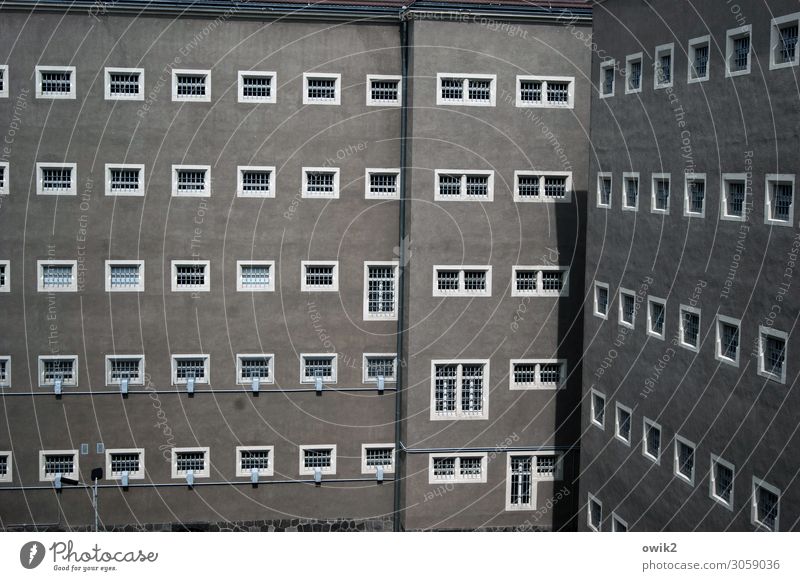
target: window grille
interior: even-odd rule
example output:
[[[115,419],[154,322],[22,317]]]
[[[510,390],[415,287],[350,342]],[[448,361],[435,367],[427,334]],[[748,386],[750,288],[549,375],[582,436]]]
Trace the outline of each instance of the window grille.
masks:
[[[206,273],[206,266],[199,264],[188,264],[184,265],[175,265],[176,279],[177,286],[188,287],[201,287],[205,285]]]
[[[334,266],[330,265],[307,265],[305,275],[306,281],[306,285],[310,287],[320,287],[333,286],[334,282]]]
[[[437,289],[440,291],[458,291],[459,289],[460,271],[448,270],[439,270],[437,273]]]
[[[44,476],[69,475],[75,471],[75,458],[73,454],[45,454],[44,459]]]
[[[304,374],[306,378],[313,379],[320,378],[329,380],[333,378],[333,357],[306,357],[304,360]]]
[[[441,78],[441,96],[442,100],[462,100],[464,92],[463,85],[463,79],[449,78]]]
[[[396,102],[400,100],[399,91],[399,80],[384,80],[386,79],[376,80],[370,80],[370,98],[374,101],[381,101]]]
[[[721,354],[722,356],[735,361],[737,357],[739,346],[739,328],[734,325],[726,323],[721,323],[722,329]]]
[[[478,271],[466,270],[464,273],[464,289],[467,291],[486,291],[487,287],[487,275],[486,271]]]
[[[545,384],[549,384],[560,385],[561,381],[561,377],[562,365],[557,363],[540,364],[540,383]]]
[[[489,180],[488,176],[468,175],[466,177],[466,195],[473,197],[488,197],[488,184]]]
[[[461,405],[461,411],[465,413],[479,413],[483,411],[484,367],[482,364],[474,365],[470,364],[462,366]]]
[[[539,176],[529,175],[518,175],[518,195],[521,197],[539,197],[540,178]]]
[[[245,289],[252,288],[260,288],[269,287],[271,280],[271,268],[269,265],[249,264],[242,264],[240,267],[241,286]]]
[[[615,72],[613,67],[604,68],[604,72],[603,95],[609,95],[613,94],[614,88],[614,76]]]
[[[517,270],[515,278],[516,288],[517,291],[525,291],[532,292],[537,290],[538,276],[538,271],[534,270]]]
[[[655,458],[658,458],[660,453],[661,437],[661,433],[660,429],[653,425],[648,424],[646,428],[646,450],[647,454]]]
[[[679,473],[689,479],[693,479],[694,469],[694,463],[695,459],[694,454],[694,448],[683,442],[677,440],[678,456],[678,463],[677,468]]]
[[[705,183],[702,181],[689,181],[689,192],[691,213],[702,213],[704,208]]]
[[[626,441],[630,441],[631,431],[631,415],[629,411],[618,407],[617,410],[617,433],[620,438]]]
[[[42,272],[43,286],[46,288],[61,288],[70,287],[73,283],[73,267],[70,265],[48,265],[42,265]]]
[[[384,377],[386,379],[390,379],[394,378],[395,372],[395,357],[367,357],[367,370],[366,374],[368,379],[375,380],[380,377]]]
[[[246,99],[267,99],[271,97],[272,93],[272,77],[268,76],[254,76],[242,75],[242,97]]]
[[[75,361],[72,359],[43,359],[43,383],[47,385],[53,385],[56,381],[60,380],[64,383],[73,383],[75,379]]]
[[[538,476],[556,476],[557,458],[555,455],[544,455],[542,456],[536,456],[536,471]]]
[[[461,180],[460,176],[453,175],[441,174],[439,177],[439,192],[440,196],[456,196],[460,195],[460,190]]]
[[[3,93],[5,90],[5,80],[6,82],[5,73],[5,69],[1,68],[0,69],[0,93]]]
[[[304,464],[304,468],[308,469],[321,468],[330,468],[332,465],[332,449],[305,449],[303,452]]]
[[[511,456],[510,461],[511,482],[510,485],[510,504],[515,506],[524,505],[530,505],[532,502],[532,458],[529,456]]]
[[[730,503],[732,494],[733,482],[733,470],[727,466],[717,461],[713,464],[714,484],[714,494],[726,503]]]
[[[694,46],[694,59],[693,66],[695,78],[703,78],[707,77],[708,67],[709,49],[708,45]]]
[[[745,195],[745,182],[730,182],[728,185],[727,205],[728,215],[739,217],[743,216]]]
[[[5,166],[0,166],[0,190],[4,190],[6,183],[6,179]],[[2,92],[2,87],[0,84],[0,92]],[[0,71],[1,73],[1,68]]]
[[[395,311],[395,279],[393,266],[368,266],[368,313],[378,315],[393,315]]]
[[[622,294],[623,305],[623,309],[622,313],[624,322],[632,325],[634,323],[635,309],[635,296],[627,294]]]
[[[382,466],[385,468],[391,468],[393,459],[393,448],[366,448],[365,453],[365,463],[367,467],[375,467]]]
[[[542,290],[544,291],[559,292],[563,290],[564,273],[560,271],[541,271],[542,285]]]
[[[397,186],[398,178],[397,174],[383,173],[371,173],[369,177],[370,181],[370,194],[381,196],[395,196],[398,192],[398,188]]]
[[[0,359],[0,385],[6,385],[8,381],[8,359]]]
[[[109,73],[109,91],[111,96],[134,96],[139,94],[140,90],[140,73]]]
[[[109,268],[110,272],[110,282],[112,288],[137,288],[140,284],[140,265],[115,265],[111,264]]]
[[[664,335],[664,328],[665,308],[663,304],[655,302],[650,302],[651,316],[651,331],[656,334],[660,335]]]
[[[629,86],[628,84],[630,90],[638,90],[641,86],[641,75],[642,65],[641,61],[633,61],[630,63],[629,80]]]
[[[4,477],[8,475],[9,456],[5,455],[0,455],[0,477]]]
[[[40,73],[41,87],[41,94],[55,96],[67,96],[71,94],[72,82],[72,75],[71,71],[43,71]]]
[[[789,63],[794,62],[796,54],[796,50],[798,39],[798,25],[796,24],[780,27],[779,58],[779,63]]]
[[[477,101],[490,102],[491,98],[491,87],[492,81],[489,79],[468,79],[468,100],[473,101]]]
[[[42,189],[45,191],[53,191],[55,192],[70,191],[72,184],[72,168],[42,168]]]
[[[140,170],[136,169],[116,169],[112,168],[110,171],[110,188],[112,193],[126,193],[139,191],[140,187]]]
[[[596,287],[597,297],[597,310],[599,314],[606,315],[608,311],[609,296],[609,292],[607,288],[603,287]]]
[[[590,514],[590,520],[591,524],[595,529],[599,530],[601,525],[602,515],[602,506],[598,502],[594,500],[589,500]]]
[[[435,365],[435,391],[434,395],[435,403],[435,412],[441,414],[453,414],[456,410],[456,404],[458,365]]]
[[[177,187],[178,193],[192,193],[201,192],[206,189],[206,170],[177,170]]]
[[[126,452],[124,453],[110,453],[110,462],[111,474],[115,476],[121,475],[126,472],[130,474],[138,473],[141,469],[140,458],[140,454],[137,452]]]
[[[638,179],[627,178],[626,181],[626,206],[629,208],[636,208],[638,199]]]
[[[271,358],[264,356],[244,356],[240,358],[240,380],[247,381],[257,378],[263,380],[268,380],[271,375]]]
[[[749,63],[750,41],[750,36],[743,36],[738,38],[733,39],[733,51],[731,67],[731,71],[739,71],[746,70]]]
[[[537,370],[537,364],[533,363],[515,363],[513,371],[515,384],[520,385],[534,385],[537,380],[536,374]]]
[[[436,478],[453,478],[455,475],[455,468],[456,458],[452,457],[447,458],[433,458],[433,476]]]
[[[683,317],[683,339],[684,343],[693,347],[697,347],[699,332],[699,326],[700,318],[698,314],[691,312],[685,311],[682,313]]]
[[[762,525],[770,530],[775,531],[778,514],[778,507],[779,499],[777,494],[762,486],[756,485],[755,495],[756,509],[756,520]]]
[[[603,425],[605,417],[605,398],[598,394],[594,393],[592,395],[593,400],[592,405],[593,419],[596,424]]]
[[[123,380],[127,380],[132,383],[137,383],[141,381],[141,363],[140,359],[120,358],[109,358],[110,365],[109,376],[110,382],[115,383],[119,383]]]
[[[671,81],[671,61],[672,57],[671,54],[664,54],[659,57],[659,84],[669,84]]]
[[[206,362],[205,358],[181,358],[175,360],[175,376],[177,381],[181,382],[185,382],[190,379],[201,380],[206,378]]]
[[[259,170],[243,170],[242,172],[241,185],[242,191],[248,193],[267,193],[270,191],[271,171]]]
[[[177,83],[176,92],[179,97],[193,98],[206,96],[206,75],[202,74],[183,74],[177,73]]]
[[[567,178],[559,176],[546,176],[544,179],[544,196],[547,198],[562,198],[566,196],[566,188]]]
[[[240,470],[243,472],[249,472],[253,469],[260,471],[269,470],[270,466],[270,450],[240,450]]]
[[[205,471],[206,461],[206,455],[204,451],[175,451],[176,469],[177,473],[185,473],[191,470],[196,473]]]
[[[335,172],[306,172],[306,193],[309,195],[318,195],[335,194]]]
[[[612,186],[612,179],[609,177],[603,177],[600,181],[600,203],[603,205],[610,205],[611,200]]]
[[[461,457],[460,460],[459,473],[462,478],[470,478],[468,479],[480,478],[482,474],[482,458],[478,457]]]
[[[336,79],[328,78],[307,78],[307,96],[310,101],[335,101],[336,97]]]
[[[765,336],[764,357],[764,371],[778,376],[782,376],[784,367],[785,357],[785,340],[771,336]]]
[[[568,104],[569,100],[569,83],[561,82],[547,81],[547,90],[546,94],[548,103],[559,104]]]
[[[669,202],[670,186],[670,181],[666,179],[656,179],[656,209],[661,210],[667,210]]]
[[[542,81],[524,80],[520,81],[520,98],[522,102],[534,103],[538,103],[542,101]]]
[[[772,220],[789,221],[791,220],[790,212],[792,204],[793,193],[791,184],[781,183],[772,183]]]

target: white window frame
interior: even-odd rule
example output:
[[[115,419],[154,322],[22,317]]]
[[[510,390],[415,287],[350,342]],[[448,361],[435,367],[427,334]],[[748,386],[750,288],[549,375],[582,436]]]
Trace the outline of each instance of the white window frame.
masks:
[[[212,183],[211,178],[211,165],[196,165],[172,164],[171,195],[174,197],[186,197],[190,198],[203,197],[210,197],[212,193],[211,190]],[[204,171],[204,187],[202,191],[197,193],[180,193],[178,186],[178,177],[179,171]]]
[[[494,170],[475,170],[453,169],[437,169],[434,171],[435,177],[434,201],[487,202],[492,202],[494,199]],[[466,178],[471,175],[482,176],[487,176],[487,198],[481,198],[467,195],[466,182]],[[460,176],[460,192],[457,197],[451,196],[446,196],[442,197],[440,194],[440,175]]]
[[[108,163],[105,166],[105,196],[123,197],[136,196],[140,197],[145,195],[145,168],[144,164]],[[111,176],[112,170],[139,170],[139,187],[135,190],[122,193],[113,191],[111,185]]]
[[[144,292],[145,288],[145,275],[144,260],[105,260],[105,292]],[[124,288],[114,288],[111,283],[111,270],[112,266],[137,266],[139,269],[139,282],[136,287]]]
[[[0,475],[0,483],[8,483],[13,481],[13,455],[12,451],[8,450],[0,451],[0,456],[5,456],[7,460],[6,459],[6,464],[7,470],[5,475]]]
[[[642,92],[644,81],[644,61],[642,51],[634,54],[628,55],[626,57],[625,86],[625,94],[634,94]],[[631,64],[637,61],[640,63],[640,72],[639,87],[635,89],[631,89],[629,81],[631,73]]]
[[[709,494],[710,498],[724,507],[731,511],[733,511],[734,504],[735,484],[736,473],[735,466],[731,463],[712,453],[710,456],[709,481]],[[715,490],[715,479],[716,481],[714,466],[718,462],[732,471],[732,476],[730,502],[726,502],[723,498],[717,496]]]
[[[777,52],[782,44],[780,29],[781,25],[793,23],[800,29],[800,12],[797,12],[783,16],[772,18],[770,28],[771,32],[770,37],[770,62],[769,66],[770,70],[782,69],[800,65],[800,46],[795,45],[795,55],[793,61],[784,63],[777,63]]]
[[[796,195],[795,186],[795,174],[766,174],[764,196],[765,203],[764,210],[764,223],[768,225],[794,227],[795,199]],[[792,199],[789,211],[790,216],[788,220],[778,220],[771,217],[772,213],[772,185],[782,183],[790,183],[792,190]]]
[[[50,163],[46,162],[36,162],[37,180],[37,195],[48,196],[77,196],[77,163],[54,162]],[[43,169],[71,169],[71,177],[70,188],[65,191],[60,191],[56,192],[45,190],[43,186]]]
[[[237,292],[274,292],[275,288],[276,269],[275,268],[275,260],[236,260],[237,286]],[[243,282],[242,271],[243,266],[269,266],[269,282],[266,286],[256,287],[245,287]]]
[[[77,355],[60,355],[42,355],[38,357],[38,384],[40,388],[52,388],[54,384],[44,382],[44,360],[54,360],[69,359],[73,361],[73,381],[68,382],[63,380],[62,387],[78,387],[79,383],[79,361]]]
[[[788,333],[774,329],[775,328],[759,325],[758,348],[758,367],[757,371],[759,376],[784,384],[786,383],[787,368],[789,360],[788,355]],[[781,375],[780,377],[770,372],[766,371],[765,364],[765,336],[770,336],[784,341],[784,361]]]
[[[428,467],[428,484],[434,484],[448,483],[453,484],[483,484],[487,482],[488,456],[486,452],[462,452],[458,453],[433,453],[429,454]],[[460,458],[481,458],[481,478],[471,478],[460,476]],[[455,458],[455,475],[451,478],[434,477],[434,459],[441,458]]]
[[[299,462],[298,466],[300,475],[308,475],[312,476],[316,473],[314,468],[304,468],[304,454],[305,450],[323,449],[327,449],[331,450],[331,466],[327,468],[320,467],[321,473],[325,475],[336,475],[337,455],[337,444],[323,444],[321,445],[299,445]]]
[[[702,334],[702,320],[701,309],[687,305],[681,304],[679,310],[679,329],[678,344],[682,347],[696,353],[699,352],[703,337]],[[692,313],[698,315],[698,325],[697,346],[692,346],[684,341],[684,312]]]
[[[612,512],[611,518],[612,526],[612,532],[627,532],[630,530],[627,522],[619,516],[616,512]],[[618,530],[620,523],[626,529],[623,531]]]
[[[0,284],[0,293],[6,293],[10,292],[11,288],[10,267],[10,260],[0,260],[0,266],[4,267],[4,272],[5,282],[2,284]]]
[[[243,470],[241,469],[242,452],[251,451],[269,451],[269,461],[268,468],[264,469],[257,469],[257,474],[260,476],[269,477],[274,476],[274,467],[275,461],[274,446],[270,445],[266,446],[260,445],[253,445],[251,446],[246,445],[242,446],[236,446],[235,451],[236,464],[235,467],[235,473],[236,477],[251,477],[251,472]]]
[[[132,480],[143,480],[145,477],[145,448],[138,448],[108,449],[105,450],[105,477],[109,480],[122,480],[122,475],[116,476],[112,471],[112,454],[133,454],[135,453],[139,455],[139,470],[137,471],[128,473],[128,478]]]
[[[72,100],[76,99],[76,95],[77,75],[75,66],[35,66],[35,73],[36,77],[35,96],[38,99],[63,99]],[[70,72],[70,90],[69,94],[63,95],[56,95],[46,94],[42,92],[42,72]]]
[[[684,173],[684,210],[683,215],[686,217],[705,218],[707,205],[708,205],[708,185],[705,173]],[[691,204],[689,185],[690,182],[702,182],[704,187],[703,192],[703,208],[701,212],[694,212],[690,210]]]
[[[337,383],[338,377],[338,353],[301,353],[299,358],[300,362],[300,384],[316,384],[316,378],[307,378],[305,375],[306,359],[311,358],[332,358],[332,363],[331,367],[332,379],[323,379],[323,384],[333,384]]]
[[[597,172],[597,207],[607,209],[611,209],[613,202],[613,176],[612,172]],[[601,201],[601,194],[602,190],[601,185],[602,181],[605,177],[611,180],[611,187],[609,193],[609,197],[608,204],[603,204]]]
[[[524,171],[514,171],[514,201],[520,203],[569,203],[572,201],[573,189],[573,179],[571,171],[542,171],[524,170]],[[565,194],[563,198],[556,198],[545,196],[545,177],[560,177],[565,178]],[[538,195],[534,197],[523,196],[519,194],[519,178],[528,176],[539,177],[539,182]],[[437,193],[439,191],[437,186]]]
[[[642,455],[656,465],[660,465],[661,456],[662,456],[664,448],[664,432],[662,426],[658,423],[646,417],[643,417],[642,448]],[[648,444],[647,439],[648,427],[656,428],[659,432],[659,444],[658,455],[654,456],[649,453],[647,445]]]
[[[135,359],[139,359],[139,372],[140,378],[139,381],[129,380],[129,385],[134,386],[143,386],[145,383],[145,358],[143,354],[114,354],[105,356],[105,381],[107,386],[116,386],[121,384],[121,380],[112,380],[111,375],[111,361],[117,359],[125,359],[130,360]]]
[[[341,80],[341,74],[337,73],[325,73],[303,72],[303,105],[340,105],[342,89]],[[308,81],[317,79],[324,80],[335,79],[335,85],[334,89],[335,95],[333,100],[320,100],[310,99],[308,95]]]
[[[210,469],[211,465],[210,458],[210,447],[173,447],[171,450],[171,479],[186,479],[186,473],[182,472],[179,473],[177,467],[177,453],[182,452],[203,452],[205,456],[204,461],[204,470],[200,471],[194,471],[193,474],[194,478],[206,478],[210,477]]]
[[[237,189],[236,196],[242,198],[275,198],[276,182],[276,166],[237,166]],[[270,177],[269,190],[264,193],[259,192],[245,191],[243,181],[244,173],[248,171],[259,172],[270,172]]]
[[[665,43],[667,44],[657,45],[654,50],[654,90],[662,89],[672,87],[674,83],[675,73],[675,58],[674,43]],[[659,83],[660,63],[660,57],[664,52],[669,52],[670,56],[670,80],[666,83]]]
[[[603,506],[601,501],[596,498],[592,493],[588,493],[587,502],[587,525],[590,530],[597,532],[601,532],[602,528],[602,520]],[[592,503],[597,504],[600,508],[600,517],[599,521],[596,527],[592,521]]]
[[[56,292],[78,292],[77,271],[77,260],[37,260],[37,291],[45,293]],[[44,286],[43,273],[43,267],[52,265],[55,266],[63,266],[68,265],[72,267],[72,284],[67,287],[48,288]]]
[[[260,103],[275,104],[277,101],[277,76],[275,71],[269,71],[239,70],[237,73],[237,102],[242,103]],[[244,77],[271,78],[270,87],[270,97],[248,97],[244,95]]]
[[[693,442],[677,434],[675,436],[673,448],[674,452],[673,473],[678,479],[694,487],[697,471],[697,445]],[[679,447],[679,443],[680,443],[692,448],[694,460],[692,467],[691,477],[688,477],[679,471],[680,464]]]
[[[636,302],[637,295],[633,290],[621,287],[620,286],[618,293],[618,324],[629,329],[634,329],[638,312],[637,301]],[[624,319],[624,304],[623,295],[629,295],[633,297],[634,303],[634,309],[631,322],[626,322]]]
[[[751,524],[755,526],[758,530],[776,532],[780,531],[780,509],[781,491],[776,487],[759,478],[752,476],[751,503]],[[774,529],[769,528],[758,520],[758,504],[756,491],[758,487],[763,488],[777,496],[778,500]]]
[[[666,300],[658,297],[648,295],[647,304],[647,326],[646,331],[647,335],[661,340],[665,340],[666,334],[667,313],[666,308]],[[654,323],[650,306],[652,304],[659,304],[664,308],[663,329],[662,334],[660,334],[653,330],[653,323]]]
[[[210,292],[210,260],[171,260],[171,292]],[[179,286],[177,283],[177,266],[193,266],[195,265],[205,265],[204,285],[200,286]]]
[[[461,106],[494,107],[496,104],[497,82],[497,74],[451,73],[437,73],[436,96],[436,106],[443,106],[448,105]],[[481,101],[473,101],[468,98],[468,84],[469,80],[490,80],[490,99],[488,103]],[[463,98],[459,100],[442,98],[442,79],[446,78],[460,79],[462,83]]]
[[[730,221],[745,222],[748,215],[748,185],[750,181],[747,173],[723,173],[721,177],[720,216],[720,220]],[[744,182],[744,197],[742,205],[742,216],[737,216],[728,214],[728,204],[729,186],[731,182]]]
[[[62,478],[70,478],[76,480],[78,480],[80,476],[79,455],[79,450],[39,450],[39,481],[44,482],[53,482],[55,479],[55,475],[51,476],[45,476],[45,457],[48,455],[73,455],[73,472],[62,474]]]
[[[433,272],[432,297],[492,297],[492,265],[433,265]],[[486,271],[486,292],[474,291],[467,291],[464,287],[464,271]],[[438,278],[437,274],[439,270],[455,271],[459,271],[459,289],[455,291],[440,291],[438,288]]]
[[[538,390],[553,390],[566,388],[567,382],[567,359],[511,359],[509,362],[509,389],[513,391]],[[523,364],[536,365],[536,380],[532,385],[517,383],[514,378],[515,364]],[[560,381],[558,385],[553,388],[550,383],[542,383],[540,377],[541,369],[541,365],[549,365],[552,364],[557,364],[561,367],[560,372]]]
[[[490,366],[490,359],[465,359],[454,358],[450,359],[431,359],[430,374],[430,421],[450,421],[463,420],[467,421],[478,420],[487,420],[489,416]],[[457,365],[455,410],[451,415],[437,414],[435,408],[435,371],[436,365]],[[480,414],[461,411],[463,365],[484,365],[482,399],[482,409]]]
[[[719,314],[716,317],[715,331],[716,329],[715,352],[715,359],[721,362],[738,368],[741,359],[742,343],[742,329],[741,320]],[[737,326],[739,333],[739,342],[736,355],[736,359],[732,360],[722,355],[722,323]]]
[[[638,212],[641,196],[641,181],[639,172],[623,172],[622,181],[622,203],[621,205],[622,211]],[[637,187],[636,206],[627,206],[627,182],[631,179],[636,179]]]
[[[570,109],[574,109],[575,77],[571,76],[555,76],[533,75],[516,75],[516,107],[521,108],[539,108]],[[566,104],[559,102],[550,102],[547,98],[547,84],[551,81],[558,83],[568,83],[568,100]],[[539,103],[526,101],[522,101],[521,88],[521,84],[528,81],[537,81],[541,82],[542,99]]]
[[[524,451],[516,452],[506,454],[506,498],[505,511],[532,511],[536,509],[538,498],[538,481],[535,477],[536,468],[535,451]],[[531,457],[531,480],[530,480],[531,494],[530,503],[522,504],[511,504],[511,497],[512,475],[511,469],[513,457]]]
[[[615,438],[630,448],[632,442],[633,432],[633,409],[618,402],[616,402],[614,413],[614,428]],[[621,435],[620,428],[620,422],[619,411],[621,410],[629,414],[629,432],[627,440]]]
[[[365,199],[385,200],[394,199],[399,199],[401,196],[401,172],[399,168],[365,168]],[[397,176],[396,187],[397,191],[396,194],[390,195],[383,195],[375,194],[370,191],[370,176],[373,174],[393,174]]]
[[[605,431],[605,422],[608,409],[608,401],[606,395],[595,389],[590,389],[590,424],[595,427]],[[603,421],[599,423],[596,419],[596,411],[595,401],[597,397],[603,401]]]
[[[390,467],[383,466],[384,474],[393,474],[395,471],[395,464],[396,460],[395,445],[392,443],[375,443],[371,444],[362,444],[361,449],[361,474],[375,474],[377,471],[377,467],[367,466],[366,461],[366,453],[367,449],[380,448],[384,449],[389,448],[392,450],[391,463]]]
[[[141,68],[104,67],[104,86],[105,100],[136,101],[144,101],[144,90],[145,70]],[[139,75],[139,90],[137,94],[133,95],[115,95],[111,93],[111,74],[130,74],[134,73]]]
[[[559,297],[565,297],[569,296],[569,278],[570,270],[568,266],[546,265],[512,265],[511,296]],[[537,290],[533,291],[523,290],[518,290],[516,286],[516,277],[518,271],[537,271]],[[562,288],[559,292],[545,291],[542,287],[543,279],[542,272],[562,272]]]
[[[366,106],[373,106],[400,107],[402,103],[402,83],[402,76],[398,75],[366,74]],[[371,87],[372,81],[397,81],[398,98],[395,100],[373,100],[371,94]]]
[[[309,199],[339,199],[340,195],[340,169],[337,167],[304,167],[302,169],[302,184],[301,197]],[[329,194],[322,195],[314,193],[312,194],[308,192],[308,173],[332,173],[334,177],[333,182],[334,191]]]
[[[725,55],[725,77],[728,78],[750,74],[752,68],[753,52],[753,42],[752,25],[748,24],[743,26],[727,30],[726,32]],[[734,71],[731,70],[731,60],[733,57],[733,41],[746,35],[750,37],[748,59],[746,70]]]
[[[268,358],[269,362],[269,378],[259,378],[259,382],[262,384],[273,384],[275,379],[275,357],[273,353],[236,353],[236,384],[248,386],[252,384],[252,378],[242,378],[242,359],[254,357]]]
[[[339,261],[321,260],[305,260],[301,262],[301,292],[339,292]],[[333,275],[333,284],[329,287],[324,287],[308,286],[306,282],[306,266],[333,266],[332,277]]]
[[[202,379],[196,378],[194,380],[196,385],[206,385],[210,383],[210,354],[172,354],[170,359],[171,363],[171,386],[180,386],[188,384],[188,380],[178,379],[177,376],[177,363],[179,359],[197,359],[202,358],[204,362],[204,376]]]
[[[11,386],[11,356],[5,355],[0,357],[0,362],[5,362],[5,379],[0,381],[0,388],[7,388]]]
[[[612,303],[612,297],[610,291],[609,285],[606,283],[594,281],[593,311],[595,316],[604,320],[608,320],[608,316]],[[602,288],[606,290],[607,296],[606,312],[604,314],[600,312],[598,308],[598,288]]]
[[[711,45],[710,35],[706,35],[694,38],[688,40],[687,57],[688,55],[687,78],[687,83],[690,84],[708,81],[710,78],[710,69],[712,52],[711,51],[712,43]],[[693,76],[696,47],[704,45],[708,48],[708,59],[706,65],[706,74],[702,77],[697,77]]]
[[[172,102],[211,102],[211,70],[197,69],[172,69]],[[178,95],[178,75],[205,75],[205,95],[201,96],[194,96]]]
[[[363,353],[362,358],[362,382],[365,384],[377,384],[377,378],[370,378],[367,373],[367,358],[394,358],[394,375],[390,377],[384,377],[384,383],[395,383],[396,381],[398,361],[396,353]]]
[[[651,173],[651,213],[657,214],[668,215],[670,212],[671,202],[673,196],[671,174],[669,173]],[[667,198],[667,204],[665,209],[659,209],[657,206],[657,191],[656,182],[666,180],[669,184],[669,194]]]
[[[0,90],[0,98],[9,98],[9,69],[7,64],[0,64],[0,71],[2,74],[3,82],[3,86]]]
[[[363,317],[365,321],[396,321],[398,316],[399,278],[399,261],[364,261],[363,280]],[[368,300],[369,290],[368,286],[369,276],[369,267],[378,267],[389,266],[393,267],[394,293],[394,303],[393,312],[384,314],[378,313],[370,313],[368,310]]]
[[[600,77],[598,86],[599,88],[598,94],[600,99],[610,98],[615,96],[616,88],[616,59],[608,59],[600,63]],[[605,93],[605,87],[606,89],[605,80],[606,72],[609,68],[614,72],[612,85],[610,93]]]
[[[3,168],[3,183],[0,187],[0,196],[5,195],[9,195],[10,189],[10,182],[9,178],[10,174],[10,167],[9,162],[0,162],[0,168]]]

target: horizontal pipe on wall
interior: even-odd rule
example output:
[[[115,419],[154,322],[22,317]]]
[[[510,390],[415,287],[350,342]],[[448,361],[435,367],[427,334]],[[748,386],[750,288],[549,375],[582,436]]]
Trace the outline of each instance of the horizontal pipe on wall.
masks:
[[[181,395],[194,395],[203,393],[226,394],[250,394],[283,393],[305,393],[312,392],[316,393],[334,392],[373,392],[380,393],[378,389],[373,387],[363,387],[341,388],[326,387],[320,392],[313,388],[280,388],[260,389],[257,393],[249,389],[195,389],[191,394],[185,390],[130,390],[125,394],[118,390],[80,391],[69,391],[66,387],[59,396],[115,395],[174,394]],[[11,392],[0,389],[0,398],[7,396],[55,396],[54,392],[45,388],[36,388],[41,391],[21,392]],[[385,387],[383,391],[390,392],[395,391],[396,388]]]

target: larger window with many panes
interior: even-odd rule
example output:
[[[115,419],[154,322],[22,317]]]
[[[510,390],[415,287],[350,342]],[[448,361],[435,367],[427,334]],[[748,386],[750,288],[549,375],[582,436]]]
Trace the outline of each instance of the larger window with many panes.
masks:
[[[489,360],[459,360],[455,361],[439,360],[433,360],[431,366],[431,408],[430,419],[435,420],[468,419],[486,419],[488,415],[489,371]]]
[[[363,314],[365,320],[395,320],[397,316],[397,287],[398,263],[394,261],[386,262],[372,262],[364,264],[364,310]]]
[[[515,452],[507,454],[507,465],[506,510],[532,510],[537,508],[537,482],[558,480],[562,478],[562,459],[560,455],[544,453],[519,453]]]

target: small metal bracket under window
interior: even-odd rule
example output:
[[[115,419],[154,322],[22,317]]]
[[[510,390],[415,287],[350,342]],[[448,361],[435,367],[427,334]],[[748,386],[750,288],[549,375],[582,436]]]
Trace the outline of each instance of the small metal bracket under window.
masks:
[[[54,381],[54,393],[57,397],[58,396],[62,395],[62,380],[58,379]]]
[[[377,386],[378,392],[383,392],[385,388],[385,380],[384,376],[379,376],[377,379]]]
[[[320,467],[315,467],[314,470],[314,481],[317,486],[321,485],[322,477],[322,472]]]
[[[189,488],[192,488],[194,484],[194,474],[193,470],[188,470],[185,477],[186,479],[187,484]]]
[[[253,393],[258,393],[260,388],[260,378],[258,377],[253,377],[251,383],[251,389]]]
[[[258,469],[256,468],[251,468],[250,474],[250,478],[251,482],[255,487],[259,482],[259,476]]]
[[[317,393],[319,394],[321,393],[323,389],[323,385],[322,378],[320,377],[316,377],[315,380],[315,388]]]
[[[126,395],[128,394],[128,388],[129,380],[127,379],[122,379],[120,383],[120,390],[121,394]]]
[[[129,485],[129,474],[127,471],[122,473],[120,481],[120,484],[122,488],[127,489]]]
[[[384,478],[384,470],[383,466],[377,466],[376,469],[376,479],[378,483],[383,482]]]
[[[186,383],[187,393],[192,394],[194,394],[195,388],[195,382],[194,378],[189,378]]]

